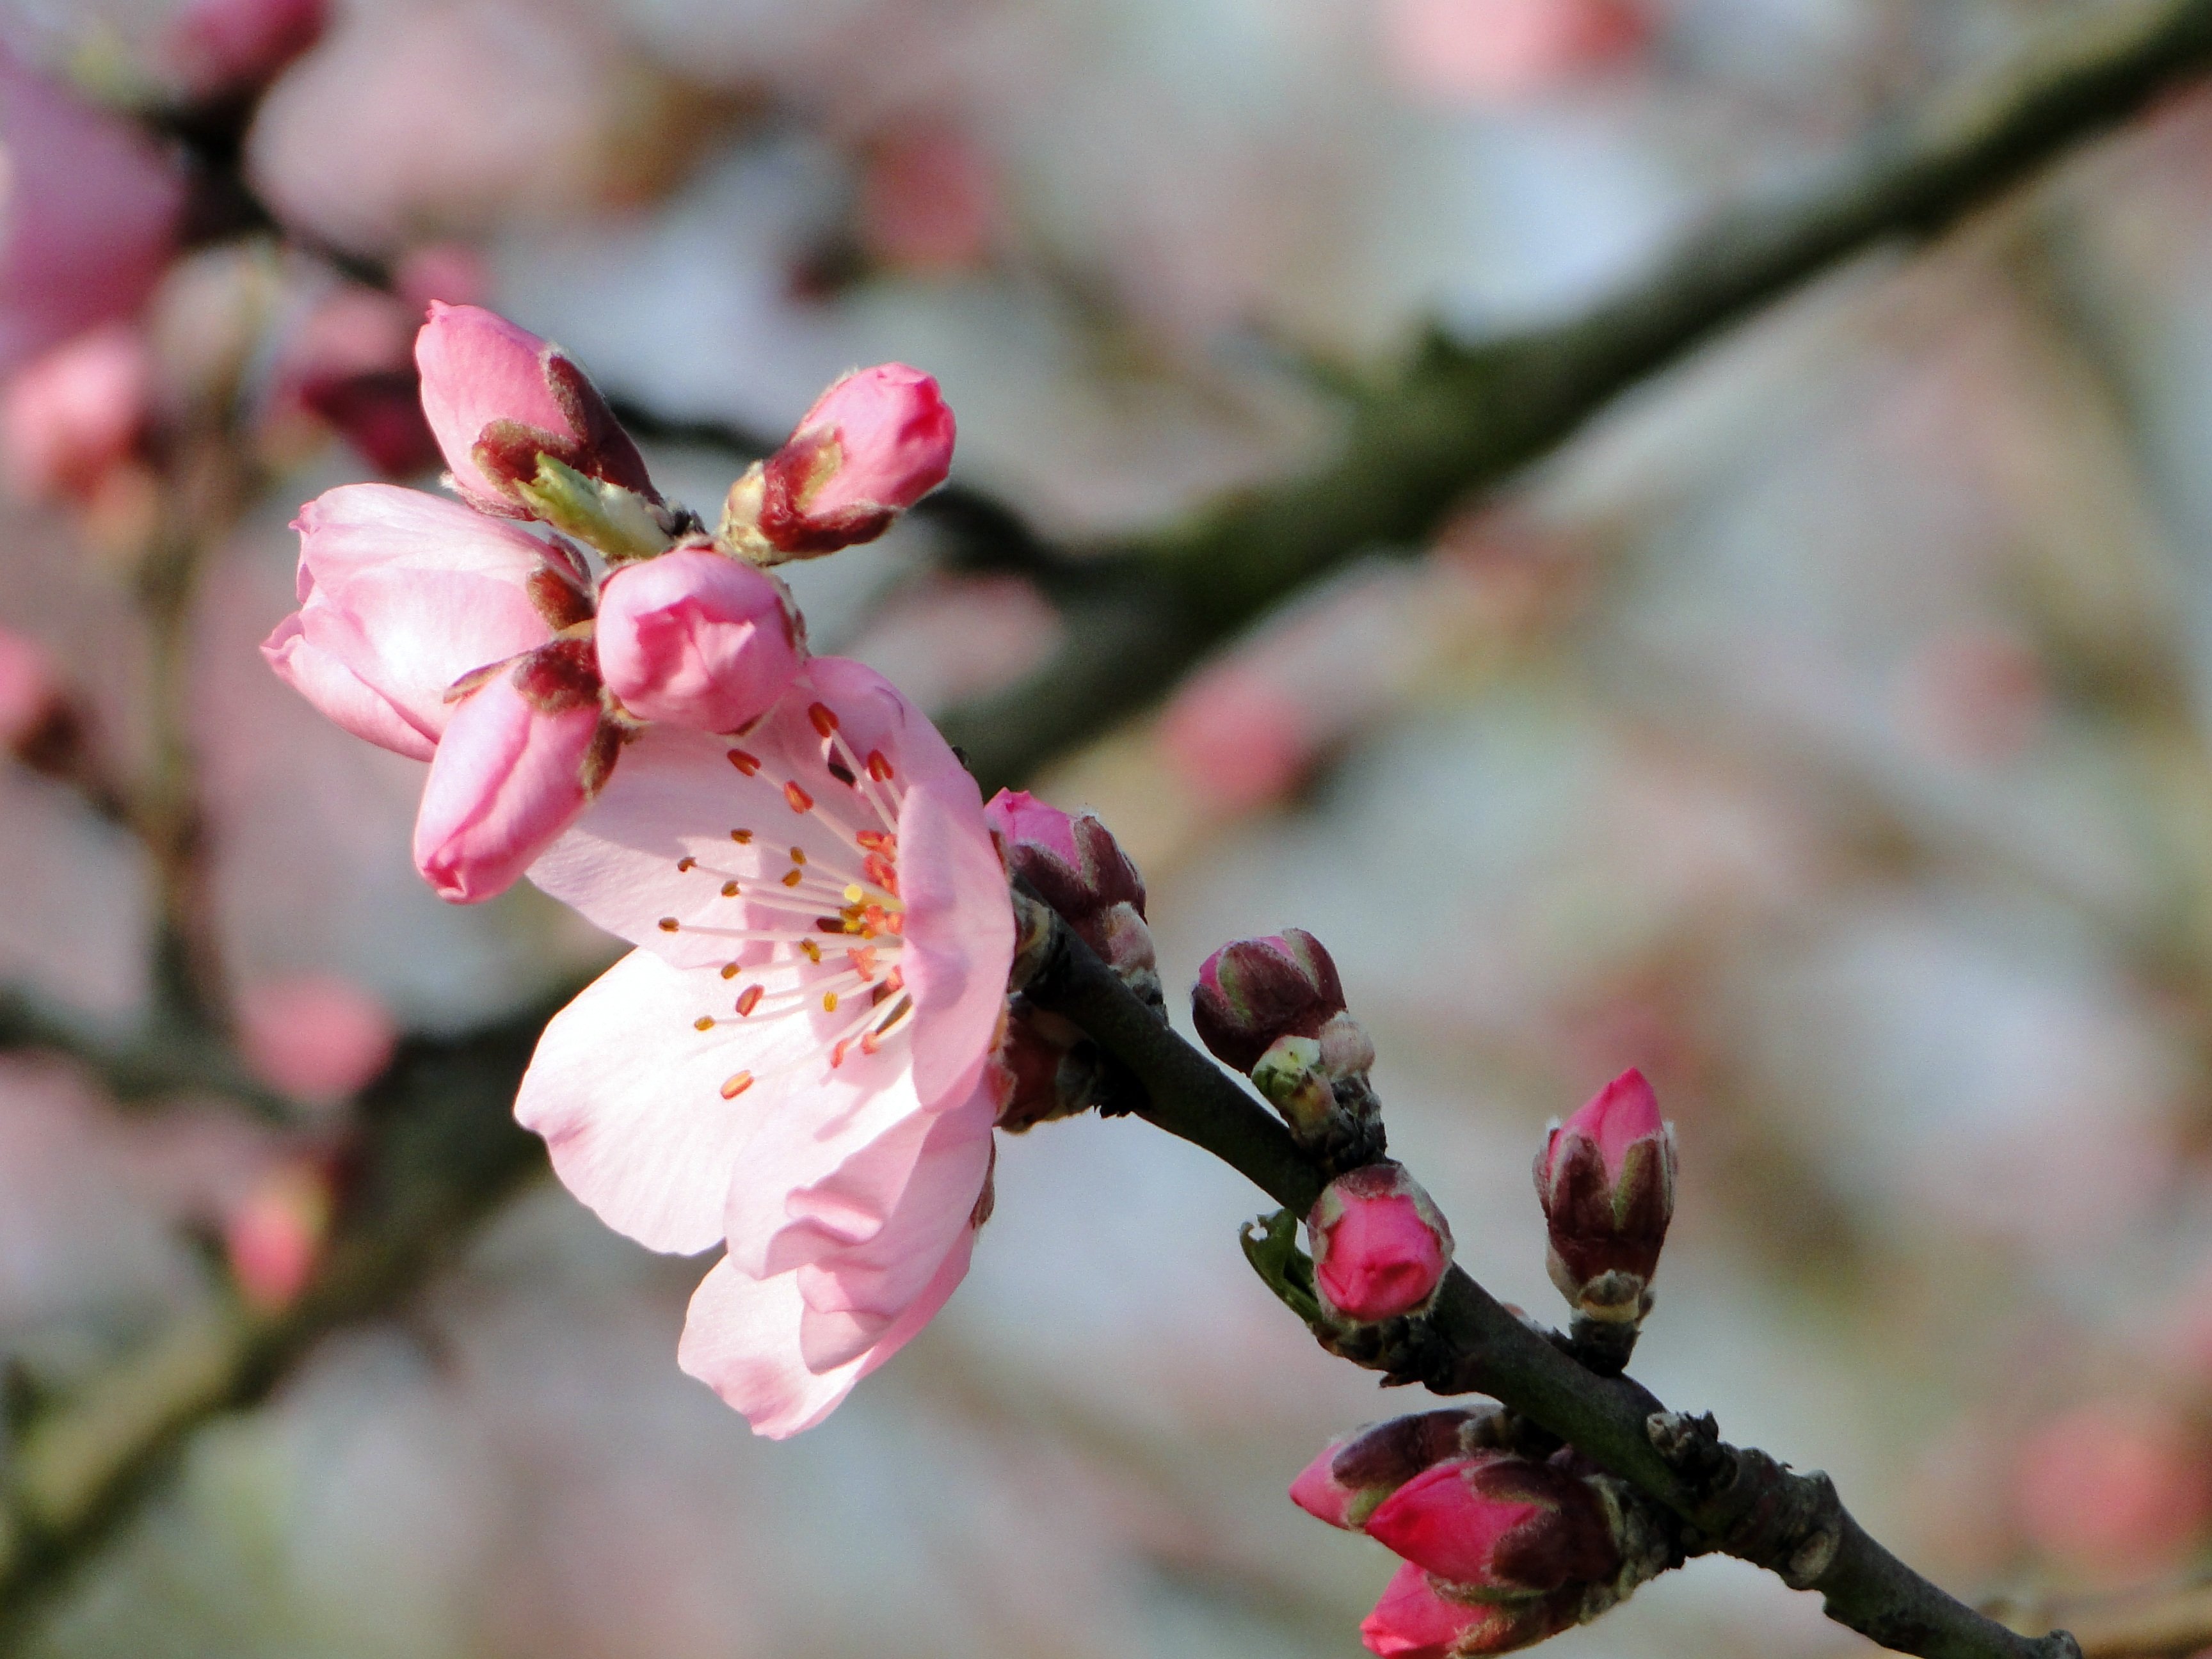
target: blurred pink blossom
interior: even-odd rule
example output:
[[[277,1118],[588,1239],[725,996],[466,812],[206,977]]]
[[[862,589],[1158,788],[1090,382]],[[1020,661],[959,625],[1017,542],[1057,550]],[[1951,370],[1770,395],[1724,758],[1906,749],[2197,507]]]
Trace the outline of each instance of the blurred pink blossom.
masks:
[[[1650,37],[1650,21],[1638,0],[1379,0],[1385,62],[1394,79],[1413,93],[1446,101],[1500,102],[1522,100],[1632,58]]]
[[[276,416],[301,409],[341,434],[380,474],[391,478],[407,477],[434,465],[441,454],[422,409],[419,378],[412,356],[418,313],[391,295],[350,284],[337,290],[315,308],[283,343],[270,401]]]
[[[2075,1568],[2114,1577],[2148,1577],[2179,1563],[2199,1544],[2212,1518],[2212,1453],[2201,1432],[2172,1408],[2155,1401],[2114,1398],[2087,1403],[2047,1421],[2024,1437],[2019,1447],[2014,1491],[2020,1526],[2029,1542],[2048,1558]]]
[[[330,0],[191,0],[173,21],[167,54],[179,80],[193,94],[206,96],[262,86],[317,44],[329,21]]]
[[[133,325],[117,321],[86,332],[36,358],[13,375],[0,397],[0,442],[9,485],[21,498],[39,501],[93,500],[111,470],[130,459],[143,433],[150,405],[152,372],[150,356],[142,332]]]
[[[1227,811],[1248,811],[1281,800],[1294,790],[1321,748],[1321,735],[1299,698],[1274,676],[1252,663],[1232,657],[1200,671],[1176,691],[1161,718],[1158,736],[1166,763],[1191,788]]]
[[[389,1061],[398,1036],[395,1021],[381,1001],[349,980],[329,975],[303,975],[250,986],[240,994],[236,1009],[239,1042],[248,1065],[264,1083],[298,1100],[331,1103],[351,1097],[378,1075]]]
[[[39,76],[0,49],[0,202],[4,202],[4,228],[0,228],[0,371],[4,371],[85,330],[134,312],[153,290],[173,251],[183,193],[179,171],[131,125]]]
[[[789,684],[805,654],[796,617],[782,583],[767,571],[707,547],[683,548],[614,570],[603,585],[596,633],[598,659],[606,685],[630,712],[642,719],[672,721],[712,732],[732,732],[763,714]]]
[[[293,1303],[309,1283],[322,1257],[335,1206],[331,1173],[324,1159],[300,1157],[273,1166],[223,1218],[222,1230],[225,1255],[242,1297],[252,1308],[264,1314],[277,1313]]]
[[[402,256],[394,270],[394,284],[400,299],[418,316],[436,301],[456,306],[482,304],[491,291],[491,274],[484,258],[475,248],[460,242],[443,241],[420,245]]]
[[[921,714],[870,670],[838,658],[814,658],[763,725],[738,744],[671,725],[646,728],[592,809],[531,872],[536,884],[638,946],[550,1024],[517,1100],[518,1118],[546,1138],[556,1174],[610,1224],[659,1250],[728,1249],[694,1296],[678,1360],[771,1437],[809,1428],[921,1328],[965,1274],[975,1231],[988,1212],[993,1126],[1004,1085],[989,1057],[1005,1001],[1014,937],[1005,876],[972,779]]]
[[[885,264],[918,271],[960,270],[983,264],[989,252],[1000,212],[998,182],[988,158],[972,141],[955,129],[931,125],[893,132],[872,147],[861,179],[857,211],[859,236],[867,252]]]

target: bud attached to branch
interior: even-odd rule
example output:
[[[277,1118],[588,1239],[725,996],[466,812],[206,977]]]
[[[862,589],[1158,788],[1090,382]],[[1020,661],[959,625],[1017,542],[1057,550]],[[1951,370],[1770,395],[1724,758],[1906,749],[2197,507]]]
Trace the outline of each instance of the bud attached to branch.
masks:
[[[1431,1466],[1407,1482],[1375,1510],[1364,1529],[1401,1557],[1452,1584],[1455,1593],[1468,1599],[1502,1601],[1546,1596],[1567,1587],[1610,1582],[1620,1571],[1622,1559],[1605,1505],[1589,1483],[1555,1465],[1498,1450]]]
[[[1023,791],[1000,791],[985,807],[985,816],[1011,876],[1024,879],[1146,1004],[1164,1013],[1164,997],[1145,912],[1146,894],[1141,875],[1103,823],[1091,814],[1068,815]],[[1012,996],[999,1059],[1015,1079],[999,1127],[1016,1131],[1099,1105],[1109,1075],[1105,1056],[1073,1022],[1036,1007],[1019,992]]]
[[[1449,1585],[1409,1562],[1399,1570],[1360,1628],[1364,1644],[1381,1659],[1469,1659],[1473,1656],[1505,1653],[1531,1645],[1575,1625],[1579,1616],[1582,1599],[1576,1591],[1509,1602],[1463,1599]]]
[[[1632,1068],[1616,1078],[1564,1124],[1553,1127],[1536,1162],[1534,1180],[1548,1224],[1550,1276],[1579,1315],[1593,1322],[1634,1326],[1651,1305],[1649,1288],[1673,1212],[1677,1153],[1672,1127],[1662,1121],[1656,1096],[1641,1073]]]
[[[763,564],[818,556],[880,537],[898,515],[945,481],[957,436],[954,419],[933,378],[903,364],[890,363],[848,374],[830,387],[801,419],[791,439],[732,487],[724,514],[723,538]]]
[[[1301,1473],[1290,1489],[1291,1501],[1316,1518],[1342,1529],[1360,1531],[1380,1504],[1407,1483],[1436,1465],[1463,1458],[1491,1444],[1500,1419],[1499,1407],[1488,1407],[1474,1409],[1447,1409],[1406,1416],[1367,1426],[1333,1442]]]
[[[1454,1245],[1449,1225],[1423,1189],[1400,1164],[1386,1161],[1361,1167],[1335,1179],[1324,1189],[1308,1219],[1313,1267],[1323,1308],[1342,1318],[1369,1324],[1425,1310],[1450,1265]]]
[[[1302,930],[1288,929],[1279,935],[1234,942],[1214,953],[1202,967],[1193,1000],[1194,1022],[1201,1038],[1216,1057],[1246,1074],[1282,1115],[1302,1146],[1333,1167],[1357,1167],[1379,1158],[1385,1146],[1379,1109],[1366,1076],[1376,1058],[1371,1039],[1346,1010],[1341,982],[1331,957],[1316,939]]]

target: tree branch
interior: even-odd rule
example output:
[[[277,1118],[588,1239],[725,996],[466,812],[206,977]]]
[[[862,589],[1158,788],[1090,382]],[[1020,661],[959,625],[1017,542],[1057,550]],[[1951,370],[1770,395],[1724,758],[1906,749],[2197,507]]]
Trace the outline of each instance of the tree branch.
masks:
[[[1046,760],[1141,707],[1212,646],[1313,578],[1366,550],[1417,544],[1464,498],[1553,448],[1616,396],[1809,277],[1887,240],[1931,235],[2212,63],[2212,0],[2135,0],[2135,3],[2079,8],[2003,67],[1936,97],[1917,114],[1875,133],[1813,186],[1779,200],[1747,204],[1696,229],[1643,278],[1576,320],[1468,345],[1437,339],[1394,380],[1349,401],[1334,459],[1311,474],[1227,501],[1199,522],[1092,562],[1057,653],[1025,681],[957,710],[945,724],[988,789],[1018,781]]]
[[[1725,1445],[1711,1420],[1673,1413],[1630,1378],[1598,1376],[1571,1358],[1556,1340],[1524,1322],[1455,1266],[1427,1317],[1368,1328],[1376,1350],[1361,1361],[1443,1395],[1482,1391],[1567,1442],[1685,1521],[1699,1550],[1721,1550],[1773,1571],[1793,1588],[1819,1590],[1829,1616],[1888,1648],[1929,1659],[2080,1659],[2080,1648],[2063,1632],[2033,1638],[2017,1634],[1953,1598],[1882,1548],[1847,1512],[1825,1474],[1797,1474],[1763,1452]],[[1034,1004],[1073,1020],[1131,1073],[1150,1097],[1138,1115],[1231,1164],[1296,1216],[1304,1216],[1320,1194],[1324,1177],[1280,1124],[1214,1063],[1166,1026],[1064,922],[1053,915],[1050,934],[1023,990]]]
[[[20,990],[0,985],[0,1051],[44,1050],[58,1054],[87,1068],[106,1093],[120,1102],[131,1103],[181,1094],[210,1094],[234,1100],[273,1122],[289,1121],[295,1115],[292,1103],[252,1077],[228,1039],[204,1027],[184,1028],[171,1024],[119,1036],[101,1031],[58,1012]]]
[[[514,1122],[510,1103],[543,1025],[569,994],[456,1039],[411,1039],[361,1103],[368,1134],[335,1236],[315,1279],[299,1300],[275,1316],[254,1315],[224,1289],[87,1389],[33,1415],[20,1436],[0,1493],[0,1642],[19,1634],[37,1602],[100,1545],[156,1481],[191,1431],[212,1416],[260,1400],[328,1330],[392,1308],[454,1256],[476,1228],[519,1185],[544,1168],[543,1144]]]

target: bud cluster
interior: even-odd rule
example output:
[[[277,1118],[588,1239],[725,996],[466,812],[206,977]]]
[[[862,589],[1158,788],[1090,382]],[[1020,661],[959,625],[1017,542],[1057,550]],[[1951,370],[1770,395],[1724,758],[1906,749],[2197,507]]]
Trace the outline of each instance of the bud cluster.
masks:
[[[1373,1536],[1404,1561],[1361,1629],[1370,1652],[1407,1659],[1455,1659],[1522,1648],[1602,1612],[1676,1557],[1671,1545],[1621,1483],[1587,1469],[1571,1449],[1538,1457],[1512,1449],[1513,1421],[1502,1409],[1432,1412],[1370,1426],[1329,1446],[1294,1482],[1290,1495],[1299,1506],[1328,1523]]]
[[[1331,1169],[1355,1168],[1380,1158],[1386,1146],[1378,1103],[1368,1079],[1376,1053],[1367,1032],[1347,1013],[1341,983],[1334,962],[1317,939],[1300,929],[1288,929],[1279,935],[1237,941],[1216,951],[1201,968],[1192,1011],[1199,1035],[1216,1057],[1247,1075],[1281,1115],[1302,1146]]]
[[[1651,1304],[1650,1284],[1673,1212],[1677,1157],[1673,1128],[1662,1120],[1655,1093],[1640,1072],[1632,1068],[1615,1079],[1566,1121],[1553,1127],[1534,1164],[1535,1182],[1548,1227],[1550,1276],[1576,1310],[1578,1336],[1585,1327],[1613,1327],[1615,1335],[1632,1334]]]
[[[1149,1006],[1163,1009],[1164,997],[1146,915],[1146,891],[1140,874],[1105,826],[1093,814],[1065,814],[1024,791],[1002,791],[986,805],[985,815],[1011,876],[1025,881]],[[1107,1085],[1107,1062],[1097,1045],[1069,1020],[1036,1006],[1025,994],[1012,994],[999,1058],[1013,1079],[1012,1091],[1000,1115],[1000,1127],[1016,1132],[1100,1104]]]

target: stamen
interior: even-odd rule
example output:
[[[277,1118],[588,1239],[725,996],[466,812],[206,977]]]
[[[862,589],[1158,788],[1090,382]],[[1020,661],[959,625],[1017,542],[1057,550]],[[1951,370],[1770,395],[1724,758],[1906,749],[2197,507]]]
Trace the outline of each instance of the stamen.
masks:
[[[823,994],[823,1006],[825,1012],[833,1012],[836,1011],[839,1002],[838,994],[833,991]]]
[[[724,1100],[733,1099],[750,1087],[754,1080],[752,1073],[748,1071],[740,1071],[729,1078],[720,1086],[720,1091]]]
[[[720,971],[721,977],[726,981],[736,977],[741,970],[740,964],[735,962],[731,962],[724,966]]]
[[[839,722],[837,715],[823,703],[817,701],[811,705],[808,710],[809,718],[819,735],[826,739],[839,731]]]
[[[676,867],[679,872],[687,872],[695,867],[697,862],[696,858],[687,855],[678,860]]]
[[[744,775],[749,777],[755,775],[760,769],[761,763],[758,758],[742,750],[733,748],[728,751],[727,757],[731,763]]]
[[[712,1016],[702,1016],[693,1023],[695,1030],[703,1032],[714,1029],[716,1023]]]
[[[739,845],[746,845],[750,843],[753,838],[753,832],[748,829],[733,829],[729,832],[731,840]]]
[[[797,888],[800,884],[804,877],[800,870],[794,868],[781,878],[781,884],[787,888]]]
[[[873,750],[867,757],[866,768],[869,777],[877,781],[887,782],[893,780],[894,775],[892,765],[879,750]]]
[[[789,848],[790,860],[795,866],[805,866],[807,862],[807,858],[803,848],[793,846]]]
[[[735,1003],[735,1011],[741,1016],[750,1015],[758,1005],[765,993],[765,988],[757,982],[747,987],[739,995]]]
[[[814,805],[813,798],[795,781],[787,781],[784,786],[784,795],[793,811],[803,814],[811,810]]]
[[[738,881],[732,879],[725,882],[720,890],[723,897],[732,897],[739,896],[740,887]]]
[[[799,942],[801,951],[812,962],[818,963],[822,959],[818,944],[812,938],[803,938]]]
[[[679,931],[679,924],[678,919],[672,916],[665,916],[659,919],[657,925],[659,930],[667,933],[672,933]]]

